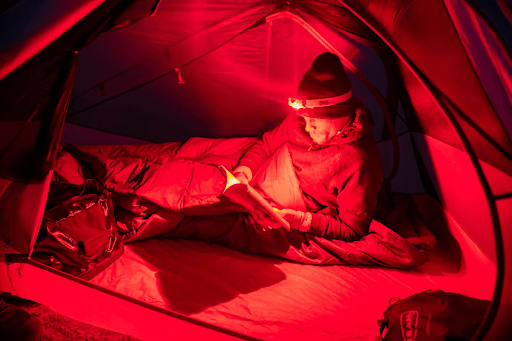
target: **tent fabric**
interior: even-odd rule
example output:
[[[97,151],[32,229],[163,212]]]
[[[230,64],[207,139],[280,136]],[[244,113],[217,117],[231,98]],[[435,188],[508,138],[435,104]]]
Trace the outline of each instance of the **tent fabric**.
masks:
[[[31,1],[23,1],[2,13],[1,45],[2,70],[0,74],[0,132],[0,174],[4,177],[28,181],[43,181],[50,170],[54,167],[55,159],[63,127],[63,121],[67,113],[71,91],[75,80],[77,52],[93,40],[100,33],[110,29],[118,23],[116,19],[120,11],[127,6],[120,1],[111,1],[102,5],[103,1],[89,1],[79,4],[53,5],[57,10],[44,16],[39,5],[23,20],[19,20],[20,14],[36,5]],[[60,117],[61,123],[53,122],[52,116]],[[21,67],[16,63],[23,63]]]
[[[441,101],[446,103],[455,113],[460,123],[466,125],[463,130],[468,135],[479,158],[499,166],[510,174],[511,147],[510,136],[503,128],[468,58],[443,2],[413,1],[405,1],[397,12],[397,3],[388,3],[379,6],[377,2],[372,2],[366,10],[391,41],[398,46],[403,54],[430,84],[435,84],[433,91],[443,93]],[[416,116],[423,120],[428,119],[428,122],[420,122],[422,131],[428,135],[461,148],[461,143],[454,144],[446,139],[456,135],[454,131],[445,133],[450,127],[441,125],[445,120],[439,117],[443,114],[433,106],[429,106]],[[416,100],[421,105],[429,96],[423,92]],[[422,45],[416,44],[416,40],[422,40]],[[493,147],[487,145],[488,141],[494,143]],[[474,125],[478,127],[478,131],[473,130]],[[388,11],[396,15],[388,15]],[[410,38],[414,31],[414,39]]]
[[[295,94],[299,74],[309,68],[312,59],[325,48],[298,24],[286,18],[272,20],[248,30],[227,45],[219,46],[273,12],[275,7],[269,4],[244,11],[246,4],[224,4],[211,8],[203,9],[203,3],[162,3],[152,25],[145,22],[143,26],[132,32],[112,32],[111,36],[97,41],[99,50],[114,48],[122,52],[123,58],[85,51],[83,57],[86,61],[83,68],[77,72],[82,80],[76,84],[69,115],[69,122],[98,128],[96,115],[105,115],[108,110],[111,124],[102,128],[111,131],[157,142],[167,141],[169,136],[182,141],[194,136],[215,137],[229,137],[235,135],[256,136],[283,119],[287,111],[284,103],[288,97]],[[372,55],[374,72],[363,72],[384,92],[382,64],[374,52],[357,40],[364,39],[354,35],[342,36],[310,13],[298,12],[315,25],[341,53],[349,58],[358,57],[357,66]],[[176,72],[119,97],[115,96],[164,73],[173,71],[179,66],[184,83],[180,84]],[[122,103],[130,97],[130,112],[154,113],[153,123],[149,124],[133,115],[122,114],[129,108]],[[201,27],[194,24],[207,9],[210,16],[208,20],[201,20]],[[173,36],[165,34],[169,21],[175,23]],[[191,126],[186,124],[185,114],[195,119],[198,124]],[[306,53],[297,48],[296,43],[299,39],[302,46],[311,46]],[[142,103],[135,94],[142,92],[149,96]],[[166,130],[155,129],[155,122],[168,126]],[[354,78],[359,91],[369,91]],[[119,111],[113,112],[107,108],[117,107],[120,103]],[[192,59],[193,63],[181,66]],[[201,59],[194,59],[206,53]],[[170,93],[180,95],[170,97]],[[108,102],[101,102],[112,97]]]
[[[392,37],[393,41],[400,45],[402,50],[421,72],[430,76],[429,80],[441,91],[446,94],[448,99],[463,112],[469,121],[474,121],[488,137],[492,136],[505,153],[511,154],[511,147],[510,140],[506,133],[501,129],[497,123],[493,109],[490,105],[485,96],[468,96],[468,94],[482,93],[482,89],[470,65],[463,47],[460,43],[457,34],[452,28],[451,20],[442,4],[437,2],[431,6],[428,2],[417,1],[413,2],[406,1],[402,4],[389,3],[384,6],[374,2],[366,8],[361,9],[370,13],[375,18],[380,18],[382,27],[393,33]],[[151,69],[155,71],[155,63],[166,65],[172,64],[165,69],[172,70],[184,63],[179,59],[186,53],[194,53],[208,52],[211,48],[248,27],[270,11],[270,6],[259,11],[245,15],[237,21],[233,20],[223,25],[222,29],[212,30],[205,33],[197,29],[193,32],[209,40],[209,44],[201,43],[194,39],[190,40],[179,38],[188,33],[190,38],[190,27],[195,21],[189,20],[172,31],[177,31],[171,40],[168,35],[162,35],[163,25],[156,21],[152,24],[141,28],[133,37],[142,43],[131,47],[129,42],[111,36],[107,44],[122,43],[122,49],[133,49],[128,53],[132,56],[140,55],[140,50],[144,46],[144,55],[138,60],[125,59],[121,61],[108,63],[123,73],[117,81],[108,77],[104,74],[97,81],[90,82],[91,76],[102,71],[87,70],[87,76],[84,80],[90,84],[96,94],[102,94],[99,98],[95,95],[88,102],[94,104],[122,91],[121,84],[126,89],[141,83],[140,79],[135,79],[135,83],[130,84],[130,75],[137,71],[149,75],[147,68],[141,69],[142,65],[152,63]],[[236,74],[246,77],[235,82],[245,82],[249,79],[253,86],[262,90],[259,96],[263,94],[279,94],[284,92],[277,89],[266,89],[261,86],[272,84],[272,78],[277,76],[282,80],[286,79],[284,72],[289,66],[280,65],[280,70],[273,69],[271,65],[264,66],[271,55],[272,59],[283,58],[283,52],[273,44],[273,40],[289,41],[291,37],[280,37],[273,25],[267,24],[245,32],[242,39],[235,39],[241,42],[234,47],[232,43],[203,57],[212,59],[214,67],[220,66],[213,61],[222,60],[224,67],[230,67],[220,74],[203,69],[203,75],[210,78],[209,84],[216,84],[219,75],[224,82],[228,74]],[[337,15],[339,22],[356,22],[347,11],[341,10],[339,6],[323,4],[326,15],[322,23],[314,22],[317,7],[309,12],[311,6],[299,4],[297,10],[300,15],[306,17],[314,26],[321,27],[333,15]],[[462,148],[462,144],[456,140],[445,140],[454,135],[446,121],[447,128],[440,127],[444,119],[434,116],[429,121],[422,124],[422,131],[441,140]],[[162,14],[161,18],[170,19],[174,22],[183,22],[187,15],[181,15],[185,9],[191,17],[196,17],[193,13],[203,13],[197,4],[191,4],[184,6],[177,3],[171,5],[164,5],[159,9]],[[259,54],[260,61],[254,60],[250,63],[255,71],[248,69],[234,69],[242,60],[233,59],[235,55],[244,55],[257,49],[262,50]],[[351,33],[356,32],[357,38],[365,40],[366,44],[371,44],[375,36],[366,30],[345,27],[340,23],[342,30],[351,32],[343,35],[349,37]],[[222,123],[237,120],[237,113],[233,112],[236,108],[222,108],[224,113],[220,113],[211,118]],[[416,33],[423,36],[415,38],[424,41],[425,51],[420,50],[413,40],[401,40],[400,33],[411,34],[409,28],[412,24]],[[90,106],[90,104],[82,105],[87,100],[82,97],[79,102],[74,102],[71,111],[71,116],[88,114],[80,111]],[[263,110],[260,105],[249,102],[253,111],[265,111],[269,116],[278,115],[277,119],[282,118],[278,113],[282,108],[275,109],[267,107]],[[229,129],[213,131],[196,131],[195,135],[199,134],[207,136],[229,134]],[[213,20],[217,11],[219,17],[227,11],[235,10],[224,4],[217,10],[208,10]],[[306,42],[307,36],[299,31],[294,33],[295,39],[303,40],[305,45],[315,45]],[[157,91],[151,98],[161,103],[150,103],[152,107],[164,105],[161,98],[156,98]],[[294,79],[294,83],[286,86],[288,94],[293,93],[298,80]],[[116,106],[122,103],[121,99],[115,99],[116,105],[110,101],[100,106]],[[438,109],[433,111],[431,106],[428,111],[421,111],[423,115],[436,113],[441,114]],[[260,122],[258,130],[245,133],[251,135],[260,133],[264,127]],[[172,85],[174,80],[165,81],[169,89],[175,88],[179,91],[183,90]],[[486,158],[490,147],[482,146],[486,153],[479,153],[479,157]],[[185,80],[187,79],[187,68],[193,68],[191,64],[181,70]],[[258,80],[257,74],[272,77],[269,82],[264,79]],[[146,58],[152,50],[158,52],[158,56],[151,56],[150,61]],[[218,99],[225,98],[226,94],[221,97],[212,92],[210,97]],[[131,134],[142,138],[143,129]],[[291,66],[297,62],[303,63],[304,55],[300,59],[292,60]],[[342,54],[349,57],[355,53],[341,50]],[[424,18],[422,22],[416,20],[408,21],[409,17],[414,18],[419,17]],[[504,164],[511,164],[503,160],[499,161],[502,157],[497,156],[493,158]],[[343,32],[328,25],[330,30],[338,33]],[[71,119],[76,123],[85,123],[76,117]],[[112,131],[121,132],[122,127],[113,127]],[[329,41],[336,35],[331,34],[324,37]],[[286,44],[286,49],[292,50],[298,48]],[[190,74],[189,81],[195,81],[195,74]],[[267,98],[258,102],[266,104],[271,98]],[[430,27],[432,22],[436,22],[435,31]],[[358,50],[357,56],[360,58],[365,54]],[[76,89],[78,94],[83,93],[86,89]],[[194,132],[190,132],[183,139],[193,136]],[[270,30],[269,34],[262,34],[261,30]],[[128,69],[141,61],[136,69]],[[248,112],[245,116],[250,119],[254,119]],[[258,64],[262,67],[261,71],[256,71]],[[342,20],[345,16],[353,20]],[[192,60],[190,54],[185,60]],[[181,83],[181,88],[189,86]],[[189,96],[185,96],[185,101],[189,101]],[[153,139],[157,136],[153,130]],[[97,113],[101,108],[95,107]],[[449,134],[442,133],[448,129]],[[259,55],[252,54],[254,59]],[[474,104],[470,101],[481,101]],[[123,35],[127,37],[131,35],[127,33]],[[437,56],[435,61],[431,55]],[[464,87],[456,86],[463,83]],[[177,107],[183,108],[183,103]],[[210,105],[206,110],[212,110]],[[208,22],[201,21],[207,26]],[[288,58],[293,54],[287,53]],[[120,63],[126,64],[124,68]],[[421,99],[426,97],[423,93]],[[355,45],[353,40],[350,45]],[[191,111],[189,106],[186,110]],[[488,129],[499,129],[493,131]]]

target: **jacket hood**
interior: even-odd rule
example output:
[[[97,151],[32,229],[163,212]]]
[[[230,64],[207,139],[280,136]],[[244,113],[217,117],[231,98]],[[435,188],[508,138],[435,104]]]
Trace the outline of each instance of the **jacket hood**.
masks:
[[[327,143],[327,145],[336,144],[343,144],[350,143],[363,137],[371,133],[374,126],[374,120],[372,115],[369,110],[365,107],[360,99],[355,98],[356,103],[353,116],[349,122],[332,140]]]

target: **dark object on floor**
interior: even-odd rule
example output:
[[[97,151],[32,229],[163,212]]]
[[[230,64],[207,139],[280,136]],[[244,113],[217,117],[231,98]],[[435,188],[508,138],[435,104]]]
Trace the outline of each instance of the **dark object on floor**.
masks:
[[[0,340],[7,341],[33,341],[40,340],[42,333],[42,324],[39,318],[22,308],[9,303],[2,298],[9,295],[3,294],[0,297]]]
[[[82,186],[58,182],[53,182],[50,188],[50,193],[40,232],[34,248],[32,259],[65,272],[87,280],[93,277],[114,262],[123,252],[123,245],[121,237],[118,233],[110,193],[106,192],[97,181],[88,178]]]
[[[23,310],[34,318],[32,321],[38,320],[39,324],[39,333],[36,338],[5,338],[0,334],[0,341],[23,341],[27,340],[50,341],[73,341],[78,340],[93,341],[98,340],[121,341],[139,341],[139,339],[126,335],[107,330],[84,323],[64,316],[55,312],[47,306],[31,301],[20,298],[7,293],[0,293],[0,302],[2,301],[16,309]]]
[[[382,339],[388,341],[416,341],[470,340],[473,336],[481,322],[490,303],[489,301],[477,299],[458,294],[445,292],[438,290],[418,293],[390,305],[384,313],[384,319],[380,320]]]

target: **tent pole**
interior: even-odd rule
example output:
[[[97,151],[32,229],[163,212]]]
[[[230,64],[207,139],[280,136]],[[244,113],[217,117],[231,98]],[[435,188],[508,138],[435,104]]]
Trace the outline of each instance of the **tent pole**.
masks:
[[[44,110],[40,129],[37,136],[34,150],[36,156],[35,165],[30,167],[33,171],[39,169],[45,173],[53,168],[61,137],[70,97],[73,82],[75,77],[77,62],[77,51],[69,51],[64,57],[62,63],[62,67],[57,77],[47,104]]]
[[[271,41],[273,25],[273,22],[271,21],[268,26],[267,35],[266,54],[266,58],[265,81],[265,108],[264,112],[263,119],[264,120],[262,129],[264,130],[267,128],[268,120],[268,98],[269,86],[270,80],[269,82],[270,72],[270,57]]]

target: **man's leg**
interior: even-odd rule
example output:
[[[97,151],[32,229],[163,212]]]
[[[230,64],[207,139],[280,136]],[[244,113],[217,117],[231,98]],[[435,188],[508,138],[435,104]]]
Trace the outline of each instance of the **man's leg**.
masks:
[[[308,236],[301,232],[293,230],[289,231],[282,228],[265,231],[255,221],[251,216],[245,213],[231,213],[231,214],[212,216],[190,216],[186,217],[171,231],[162,237],[182,239],[192,239],[204,241],[222,245],[236,250],[248,253],[268,255],[283,258],[302,263],[318,263],[315,256],[310,254],[313,251],[316,256],[318,250],[312,250]]]

